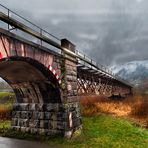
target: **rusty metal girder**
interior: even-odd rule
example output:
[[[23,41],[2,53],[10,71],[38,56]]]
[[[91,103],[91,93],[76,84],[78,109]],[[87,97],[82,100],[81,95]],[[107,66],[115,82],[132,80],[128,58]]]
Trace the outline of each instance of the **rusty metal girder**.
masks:
[[[79,95],[96,94],[109,96],[116,95],[123,95],[123,96],[131,94],[131,88],[123,84],[119,81],[117,81],[114,79],[105,75],[106,74],[98,73],[97,71],[97,73],[89,68],[89,69],[83,67],[85,66],[79,66],[77,69],[78,75],[77,73],[78,81],[78,93]]]

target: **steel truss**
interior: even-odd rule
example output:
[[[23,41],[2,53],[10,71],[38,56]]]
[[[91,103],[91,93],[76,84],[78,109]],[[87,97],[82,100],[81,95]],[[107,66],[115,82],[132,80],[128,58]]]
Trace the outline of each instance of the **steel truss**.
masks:
[[[107,74],[100,73],[93,71],[90,69],[84,68],[80,68],[78,67],[77,69],[78,73],[77,86],[78,94],[81,95],[100,95],[110,96],[117,95],[124,96],[131,95],[132,93],[132,87],[129,86],[124,84],[117,80],[113,78],[106,75]]]

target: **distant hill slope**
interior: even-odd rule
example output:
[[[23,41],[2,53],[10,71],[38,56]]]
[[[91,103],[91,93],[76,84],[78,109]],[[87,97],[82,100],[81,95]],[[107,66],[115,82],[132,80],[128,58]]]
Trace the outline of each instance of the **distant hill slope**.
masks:
[[[148,79],[148,60],[143,60],[145,61],[135,61],[129,62],[124,64],[111,67],[111,69],[114,73],[118,75],[122,78],[123,78],[128,81],[132,83],[133,84],[138,85],[142,83],[144,79],[145,80]]]

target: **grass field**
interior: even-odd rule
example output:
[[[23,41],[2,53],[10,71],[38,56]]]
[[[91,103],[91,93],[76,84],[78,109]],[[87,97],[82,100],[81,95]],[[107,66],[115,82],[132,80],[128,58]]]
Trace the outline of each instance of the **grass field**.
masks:
[[[2,92],[0,94],[0,136],[4,136],[14,138],[31,140],[44,142],[51,146],[63,147],[70,148],[111,148],[109,147],[116,148],[148,148],[148,131],[141,123],[146,123],[144,124],[146,128],[148,121],[148,106],[147,97],[137,96],[133,98],[129,98],[122,100],[112,100],[102,97],[93,97],[89,96],[81,99],[81,109],[83,117],[83,129],[81,134],[77,133],[73,135],[72,139],[67,140],[63,138],[55,136],[53,137],[34,135],[27,133],[22,133],[18,131],[14,131],[10,128],[11,124],[10,120],[10,115],[12,104],[14,100],[14,93]],[[133,118],[140,121],[137,128],[136,122],[131,122],[132,117]]]
[[[27,134],[22,133],[18,133],[11,130],[9,130],[10,124],[9,120],[4,122],[4,124],[1,120],[0,125],[0,136],[14,137],[17,138],[33,140],[40,140],[47,143],[51,146],[53,145],[56,146],[70,148],[122,148],[147,148],[148,146],[148,132],[145,128],[136,127],[133,123],[121,118],[113,117],[109,115],[99,115],[101,116],[85,117],[83,119],[83,130],[81,135],[79,136],[74,136],[72,139],[68,140],[58,137],[46,137],[48,136],[37,137],[34,135]]]
[[[15,94],[12,92],[0,92],[0,98],[7,96],[10,96]]]

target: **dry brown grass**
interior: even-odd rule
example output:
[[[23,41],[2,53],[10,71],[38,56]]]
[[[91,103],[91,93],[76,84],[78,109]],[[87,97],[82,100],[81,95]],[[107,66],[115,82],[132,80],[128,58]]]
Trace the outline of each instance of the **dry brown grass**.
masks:
[[[85,115],[89,116],[94,115],[100,112],[100,107],[99,109],[98,103],[106,101],[106,98],[102,97],[94,96],[84,96],[86,97],[82,97],[80,98],[81,110],[82,114]]]
[[[127,117],[133,120],[135,120],[139,123],[141,123],[145,125],[146,126],[148,126],[148,96],[142,96],[138,95],[136,96],[130,97],[123,99],[110,99],[106,97],[98,96],[89,96],[81,97],[80,100],[81,106],[81,110],[83,115],[94,115],[102,113],[112,114],[113,115],[121,117]]]
[[[141,117],[144,118],[142,117],[148,118],[148,97],[146,96],[141,97],[143,96],[136,96],[138,97],[134,97],[133,102],[131,105],[132,106],[132,110],[131,115],[138,116],[136,117]]]

